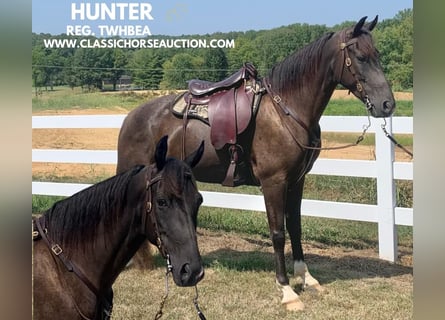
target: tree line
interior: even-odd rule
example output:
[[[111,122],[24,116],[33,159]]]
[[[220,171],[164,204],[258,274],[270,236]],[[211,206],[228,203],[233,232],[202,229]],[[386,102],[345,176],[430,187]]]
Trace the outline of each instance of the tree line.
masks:
[[[32,34],[32,79],[34,88],[49,88],[59,85],[67,85],[71,87],[81,87],[88,90],[104,89],[104,80],[108,80],[114,90],[122,75],[131,76],[133,87],[144,89],[184,89],[190,79],[197,78],[213,81],[218,81],[240,68],[245,61],[253,63],[261,75],[265,75],[271,67],[295,51],[315,40],[327,32],[336,31],[355,24],[357,21],[346,21],[330,28],[324,25],[294,24],[268,30],[206,34],[198,37],[210,39],[235,39],[235,48],[221,49],[182,49],[170,48],[166,49],[74,48],[44,48],[43,39],[54,38],[66,38],[65,35]],[[373,32],[374,42],[379,51],[383,69],[394,90],[405,90],[413,88],[413,9],[405,9],[396,14],[394,18],[381,21]],[[165,36],[160,38],[168,39],[172,37]]]

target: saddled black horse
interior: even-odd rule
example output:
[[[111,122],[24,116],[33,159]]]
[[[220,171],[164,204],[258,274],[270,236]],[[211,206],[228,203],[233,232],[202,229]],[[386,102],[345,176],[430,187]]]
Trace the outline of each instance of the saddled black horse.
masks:
[[[341,84],[362,101],[371,115],[375,117],[390,117],[395,109],[395,101],[390,86],[384,75],[379,59],[379,54],[373,43],[371,32],[377,23],[377,17],[367,24],[364,17],[351,27],[326,34],[300,50],[295,52],[273,67],[265,78],[258,78],[264,93],[258,108],[245,130],[237,139],[250,147],[242,150],[242,163],[250,174],[243,177],[243,184],[260,186],[264,195],[271,238],[274,251],[276,270],[276,281],[284,293],[282,302],[288,309],[297,310],[304,307],[298,296],[289,285],[289,279],[286,273],[284,249],[286,228],[289,234],[293,253],[294,275],[302,279],[304,287],[321,288],[317,280],[312,277],[305,264],[301,240],[301,204],[305,175],[309,171],[320,152],[317,148],[321,147],[319,120],[337,85]],[[179,157],[186,150],[193,148],[204,138],[206,147],[203,159],[193,170],[198,181],[220,183],[225,179],[229,165],[223,149],[215,151],[210,137],[211,127],[199,120],[188,120],[184,137],[184,120],[171,113],[172,104],[178,99],[178,95],[168,95],[148,102],[131,111],[126,118],[120,132],[118,144],[118,173],[142,161],[149,163],[154,160],[155,150],[153,142],[168,133],[170,141],[169,154]]]
[[[156,245],[171,265],[174,282],[179,286],[194,286],[204,277],[204,270],[197,243],[196,232],[197,213],[203,198],[198,191],[191,168],[198,163],[203,153],[203,144],[184,161],[166,157],[168,146],[166,137],[161,139],[155,151],[154,164],[149,166],[137,165],[124,172],[79,192],[72,196],[56,203],[39,217],[33,219],[33,319],[109,319],[111,311],[113,294],[112,285],[120,273],[145,239]]]

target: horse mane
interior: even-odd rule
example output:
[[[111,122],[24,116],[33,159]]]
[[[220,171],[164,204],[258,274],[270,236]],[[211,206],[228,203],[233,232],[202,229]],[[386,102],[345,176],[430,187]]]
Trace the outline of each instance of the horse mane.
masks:
[[[55,203],[50,209],[43,213],[48,231],[51,236],[53,241],[60,244],[64,249],[69,247],[78,246],[82,243],[87,243],[91,241],[97,233],[97,228],[102,221],[104,224],[105,228],[113,228],[119,218],[118,214],[124,206],[129,205],[125,202],[127,194],[127,189],[130,182],[145,166],[138,165],[127,171],[100,182],[65,199]]]
[[[306,77],[311,77],[315,76],[324,47],[327,41],[331,38],[334,33],[331,32],[324,35],[318,39],[312,42],[301,49],[296,51],[274,66],[272,68],[269,73],[268,78],[276,91],[285,97],[291,89],[292,91],[296,86],[301,87],[305,86]]]

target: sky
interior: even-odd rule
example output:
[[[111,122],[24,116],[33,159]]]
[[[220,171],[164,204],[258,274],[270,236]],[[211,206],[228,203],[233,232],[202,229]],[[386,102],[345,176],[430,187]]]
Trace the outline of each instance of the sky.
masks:
[[[298,0],[252,1],[230,0],[219,1],[177,0],[86,0],[32,0],[32,32],[56,35],[67,33],[67,26],[79,25],[83,26],[87,25],[95,28],[99,25],[139,25],[149,29],[150,35],[201,35],[219,32],[241,31],[270,29],[296,23],[304,23],[325,25],[329,27],[347,21],[357,21],[364,16],[368,16],[370,20],[379,14],[379,21],[392,18],[401,10],[413,7],[413,0],[370,0],[366,1],[348,0]],[[126,19],[113,21],[79,20],[79,13],[73,21],[71,7],[74,2],[79,9],[81,3],[99,4],[124,3],[130,2],[139,4],[151,4],[151,9],[149,13],[153,20],[145,17],[141,20],[137,12],[134,16],[137,20],[129,20],[128,9],[124,12]]]

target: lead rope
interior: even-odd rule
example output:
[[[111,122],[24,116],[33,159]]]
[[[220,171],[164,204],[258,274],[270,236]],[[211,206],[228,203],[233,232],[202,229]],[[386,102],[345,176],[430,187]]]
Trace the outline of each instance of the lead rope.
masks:
[[[206,318],[200,309],[199,305],[198,304],[198,290],[196,284],[195,286],[195,297],[193,301],[194,304],[197,311],[198,316],[200,320],[206,320]]]
[[[165,293],[162,298],[159,309],[154,319],[159,320],[163,315],[163,308],[168,297],[169,291],[168,276],[171,271],[172,271],[172,267],[169,255],[167,253],[167,265],[165,277]],[[195,296],[193,300],[194,305],[197,311],[198,316],[200,320],[206,320],[206,318],[202,312],[198,304],[198,290],[196,284],[195,287]]]
[[[385,135],[392,143],[401,149],[411,157],[412,160],[413,158],[413,153],[399,143],[394,137],[390,135],[386,129],[386,125],[387,125],[385,117],[383,120],[384,122],[381,126],[382,129]]]
[[[157,320],[161,318],[163,314],[163,308],[168,296],[169,292],[168,276],[171,271],[172,271],[172,267],[169,255],[167,253],[167,259],[166,257],[167,264],[165,278],[165,293],[162,298],[159,309],[154,319]]]

